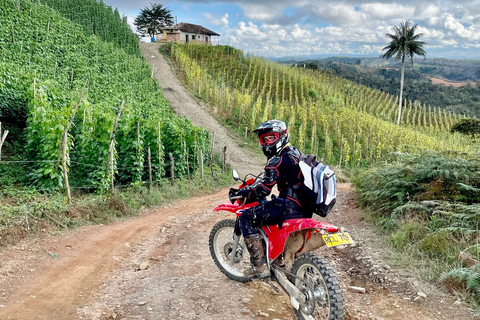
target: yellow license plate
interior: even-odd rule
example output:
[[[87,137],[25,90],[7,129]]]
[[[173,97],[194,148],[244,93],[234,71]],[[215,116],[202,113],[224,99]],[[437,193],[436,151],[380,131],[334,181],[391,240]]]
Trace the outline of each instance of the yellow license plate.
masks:
[[[339,233],[326,235],[323,235],[323,238],[327,246],[331,247],[336,246],[350,244],[354,243],[351,237],[348,233],[344,232],[343,233]]]

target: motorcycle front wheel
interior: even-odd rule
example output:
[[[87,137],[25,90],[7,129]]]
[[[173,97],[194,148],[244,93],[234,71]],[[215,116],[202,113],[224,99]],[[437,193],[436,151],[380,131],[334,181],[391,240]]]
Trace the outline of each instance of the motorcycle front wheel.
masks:
[[[230,219],[226,219],[215,224],[211,231],[209,238],[209,248],[213,259],[218,268],[228,277],[233,280],[240,282],[247,282],[252,279],[244,276],[242,272],[250,267],[250,256],[245,246],[243,236],[240,236],[233,261],[233,264],[230,263],[231,258],[235,241],[234,236],[235,220]]]
[[[344,320],[345,314],[345,310],[343,293],[336,273],[326,260],[308,252],[295,259],[292,269],[293,276],[289,280],[305,295],[306,299],[305,303],[300,303],[298,310],[294,309],[297,318],[301,320]]]

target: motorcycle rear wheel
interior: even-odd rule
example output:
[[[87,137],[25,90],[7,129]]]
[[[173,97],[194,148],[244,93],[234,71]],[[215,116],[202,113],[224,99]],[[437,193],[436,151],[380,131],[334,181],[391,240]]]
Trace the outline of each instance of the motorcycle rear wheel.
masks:
[[[209,238],[209,246],[210,252],[214,261],[217,266],[226,276],[235,281],[242,282],[248,282],[252,280],[251,277],[247,277],[243,276],[243,271],[250,267],[250,256],[245,246],[243,236],[240,237],[233,265],[228,264],[230,259],[228,255],[231,253],[234,241],[233,236],[234,236],[235,220],[230,219],[226,219],[215,224],[211,231]]]
[[[344,320],[345,314],[345,310],[343,293],[337,276],[334,270],[325,259],[310,253],[306,253],[296,259],[292,267],[292,273],[296,276],[289,279],[297,288],[304,293],[307,298],[306,302],[300,305],[299,310],[294,310],[298,319],[303,320]]]

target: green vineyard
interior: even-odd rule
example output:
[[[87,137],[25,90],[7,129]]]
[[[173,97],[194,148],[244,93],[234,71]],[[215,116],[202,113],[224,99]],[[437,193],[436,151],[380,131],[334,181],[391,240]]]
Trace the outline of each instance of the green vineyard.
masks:
[[[138,39],[116,12],[101,2],[91,1],[55,1],[5,0],[0,3],[0,120],[3,130],[10,131],[3,149],[0,175],[5,178],[4,172],[23,170],[7,181],[3,179],[1,183],[9,185],[18,184],[33,186],[39,190],[61,190],[64,186],[65,172],[69,172],[70,184],[75,188],[90,190],[105,190],[110,188],[112,180],[123,185],[141,183],[148,180],[148,161],[151,161],[153,180],[157,181],[170,176],[170,153],[175,161],[175,177],[182,177],[198,169],[200,150],[207,161],[210,157],[210,134],[203,129],[193,126],[189,120],[175,117],[156,82],[151,77],[152,69],[139,54]],[[118,126],[114,127],[118,116]],[[74,23],[65,16],[79,23]]]
[[[172,48],[172,55],[184,74],[186,81],[194,92],[214,105],[217,115],[229,122],[233,122],[238,127],[252,129],[260,122],[270,118],[282,119],[286,122],[292,135],[293,143],[305,152],[315,153],[323,156],[327,162],[348,166],[374,162],[385,154],[392,151],[412,151],[428,150],[449,151],[460,153],[473,151],[472,141],[467,137],[450,133],[450,127],[463,117],[439,109],[405,102],[401,127],[394,124],[398,110],[398,99],[383,92],[354,84],[350,81],[332,76],[327,72],[322,72],[282,65],[256,57],[244,56],[242,52],[233,48],[221,46],[211,47],[190,44],[184,45],[174,44]]]

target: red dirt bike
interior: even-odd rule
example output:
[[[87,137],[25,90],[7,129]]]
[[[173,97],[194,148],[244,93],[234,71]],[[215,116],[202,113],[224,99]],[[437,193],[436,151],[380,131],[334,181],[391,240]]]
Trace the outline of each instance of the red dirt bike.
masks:
[[[271,271],[272,279],[276,280],[289,296],[296,315],[298,319],[344,320],[345,312],[343,293],[337,276],[334,270],[325,259],[313,253],[308,252],[323,246],[333,247],[353,244],[352,238],[343,229],[327,223],[307,218],[302,219],[293,219],[284,221],[281,229],[276,225],[263,226],[258,229],[263,238],[266,257]],[[215,224],[209,236],[209,246],[212,257],[215,263],[224,274],[231,279],[240,282],[248,282],[253,278],[243,276],[243,270],[250,268],[250,257],[244,243],[238,223],[238,218],[245,209],[258,205],[259,201],[248,203],[241,197],[230,197],[230,201],[235,203],[227,203],[217,206],[213,211],[226,211],[236,214],[237,219],[226,219]],[[260,177],[248,173],[244,180],[240,179],[237,171],[233,169],[233,176],[236,181],[242,181],[240,188],[254,183]],[[277,290],[275,286],[267,279],[270,284]],[[247,180],[249,176],[253,177]]]

